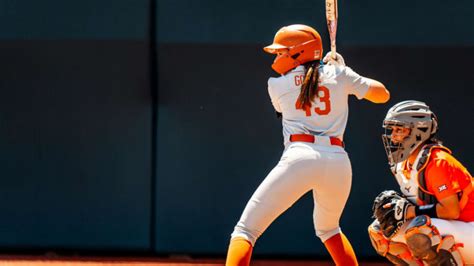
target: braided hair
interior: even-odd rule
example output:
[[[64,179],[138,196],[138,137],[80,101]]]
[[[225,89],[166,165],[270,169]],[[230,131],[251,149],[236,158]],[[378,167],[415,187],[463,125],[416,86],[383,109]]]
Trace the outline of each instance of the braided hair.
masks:
[[[312,100],[317,97],[319,81],[319,74],[320,60],[315,60],[317,61],[312,61],[304,64],[306,70],[305,77],[303,83],[301,87],[299,97],[298,95],[297,106],[296,104],[297,109],[302,109],[304,110],[312,106]]]

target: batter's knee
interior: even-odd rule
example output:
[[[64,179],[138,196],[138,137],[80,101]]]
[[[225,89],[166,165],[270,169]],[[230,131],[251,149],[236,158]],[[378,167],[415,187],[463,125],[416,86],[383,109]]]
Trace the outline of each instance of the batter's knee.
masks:
[[[316,235],[320,238],[322,242],[326,242],[326,240],[327,240],[333,236],[337,234],[341,233],[341,228],[339,227],[337,227],[329,230],[325,230],[316,228]]]
[[[257,230],[253,229],[253,230],[248,228],[240,223],[235,226],[233,233],[231,235],[231,239],[236,238],[243,238],[250,242],[253,246],[254,246],[257,240],[261,235],[262,233]]]

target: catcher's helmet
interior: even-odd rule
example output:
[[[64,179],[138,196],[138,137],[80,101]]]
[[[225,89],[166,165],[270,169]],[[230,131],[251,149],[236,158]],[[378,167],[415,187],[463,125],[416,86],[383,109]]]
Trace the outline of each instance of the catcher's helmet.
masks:
[[[311,27],[300,24],[296,24],[292,25],[286,26],[278,30],[274,38],[273,44],[270,45],[263,48],[266,53],[277,54],[272,67],[277,73],[284,74],[296,67],[307,62],[321,59],[323,51],[321,38],[318,32]]]
[[[438,131],[438,121],[436,116],[424,102],[412,100],[409,100],[398,103],[390,108],[383,122],[383,127],[386,131],[382,136],[383,141],[390,165],[393,167],[394,165],[407,159],[412,151],[413,151],[423,143],[431,138]],[[393,126],[398,126],[408,128],[410,129],[410,134],[402,141],[398,143],[394,143],[391,139],[392,129]]]

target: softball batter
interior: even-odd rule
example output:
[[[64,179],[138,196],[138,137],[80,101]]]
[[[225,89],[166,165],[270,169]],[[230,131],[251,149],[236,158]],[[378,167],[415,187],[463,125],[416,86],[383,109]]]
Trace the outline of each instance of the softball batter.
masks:
[[[341,55],[337,54],[337,60],[331,60],[329,54],[323,59],[324,65],[320,63],[323,52],[321,37],[318,32],[309,26],[297,24],[284,27],[278,30],[271,45],[264,48],[265,52],[276,55],[272,68],[282,76],[268,79],[268,91],[274,108],[282,117],[283,134],[285,150],[279,162],[257,189],[247,204],[232,234],[227,256],[226,266],[249,265],[253,247],[260,236],[275,219],[290,207],[305,193],[313,190],[314,210],[313,218],[316,234],[324,243],[336,265],[357,265],[357,260],[351,245],[339,227],[339,221],[350,191],[352,175],[351,165],[343,143],[343,136],[348,117],[348,95],[354,95],[359,99],[366,99],[375,103],[385,103],[390,98],[389,93],[382,83],[359,75],[346,66]]]

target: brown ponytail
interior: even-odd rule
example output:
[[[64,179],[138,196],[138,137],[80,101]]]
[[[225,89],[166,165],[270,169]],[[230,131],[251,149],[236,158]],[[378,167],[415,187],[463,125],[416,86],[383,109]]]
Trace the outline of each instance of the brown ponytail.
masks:
[[[296,107],[303,110],[312,106],[312,101],[317,94],[318,90],[319,73],[320,61],[319,60],[315,61],[312,61],[305,64],[304,65],[306,69],[305,77],[302,85],[300,91],[298,98],[297,105]]]

